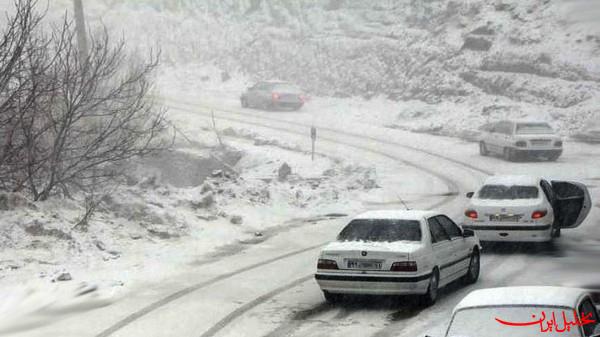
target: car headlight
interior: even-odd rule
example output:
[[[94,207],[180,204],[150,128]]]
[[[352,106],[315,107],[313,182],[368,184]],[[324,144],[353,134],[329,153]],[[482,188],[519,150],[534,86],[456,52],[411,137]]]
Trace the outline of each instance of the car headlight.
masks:
[[[563,141],[557,141],[553,144],[557,147],[562,147],[563,145]]]

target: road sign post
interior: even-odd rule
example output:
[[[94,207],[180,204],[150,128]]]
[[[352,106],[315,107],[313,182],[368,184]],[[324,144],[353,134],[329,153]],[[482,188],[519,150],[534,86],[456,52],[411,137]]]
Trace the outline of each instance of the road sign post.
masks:
[[[313,162],[314,160],[315,151],[316,133],[316,128],[315,126],[311,126],[311,135],[312,145],[311,158]]]

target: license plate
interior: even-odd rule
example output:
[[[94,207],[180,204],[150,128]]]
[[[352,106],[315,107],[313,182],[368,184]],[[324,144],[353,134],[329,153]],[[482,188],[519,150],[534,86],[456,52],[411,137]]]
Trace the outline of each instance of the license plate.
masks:
[[[373,270],[381,270],[382,268],[382,262],[380,261],[370,261],[352,260],[348,260],[347,265],[348,269]]]
[[[498,215],[489,215],[490,221],[505,222],[517,222],[520,220],[521,216],[522,215],[509,215],[502,214]]]

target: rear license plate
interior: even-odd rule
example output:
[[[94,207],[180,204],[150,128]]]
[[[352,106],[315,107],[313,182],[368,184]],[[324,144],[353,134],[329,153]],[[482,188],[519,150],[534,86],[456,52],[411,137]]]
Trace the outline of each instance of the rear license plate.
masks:
[[[520,220],[521,216],[522,215],[512,215],[501,214],[497,215],[489,215],[490,221],[505,222],[517,222]]]
[[[382,261],[371,261],[353,260],[349,260],[348,262],[347,260],[347,265],[348,269],[373,270],[381,270],[382,268]]]

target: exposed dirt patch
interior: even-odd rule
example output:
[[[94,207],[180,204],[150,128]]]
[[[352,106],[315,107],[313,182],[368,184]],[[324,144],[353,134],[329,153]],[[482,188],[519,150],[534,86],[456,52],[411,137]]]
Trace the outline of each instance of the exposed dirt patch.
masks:
[[[25,232],[33,236],[40,236],[53,237],[62,240],[73,240],[71,235],[60,230],[52,228],[50,229],[45,228],[44,225],[37,221],[34,221],[34,223],[25,227]]]

